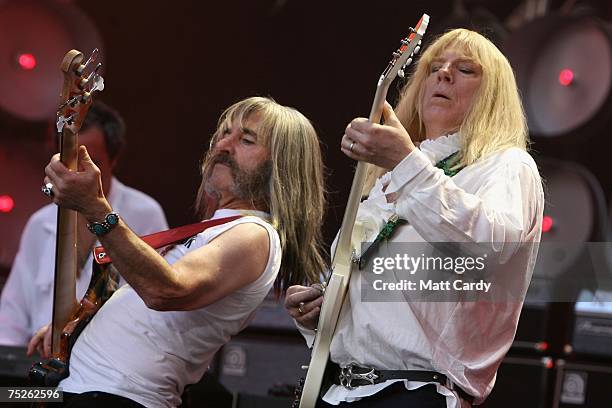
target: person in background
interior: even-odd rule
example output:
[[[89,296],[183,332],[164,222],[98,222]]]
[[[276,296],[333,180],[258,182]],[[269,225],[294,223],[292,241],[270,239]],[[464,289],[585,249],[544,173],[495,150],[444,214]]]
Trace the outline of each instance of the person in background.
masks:
[[[21,237],[19,249],[0,299],[0,345],[26,346],[39,328],[50,322],[52,313],[57,219],[57,205],[49,204],[36,211],[28,220]],[[167,222],[162,208],[153,198],[133,188],[126,186],[113,176],[113,172],[119,161],[126,144],[124,121],[115,110],[99,101],[95,101],[89,110],[79,134],[79,142],[87,147],[91,157],[102,172],[101,182],[111,205],[118,210],[138,235],[145,235],[167,229]],[[78,259],[77,298],[81,299],[89,286],[92,270],[92,250],[98,241],[86,228],[87,221],[79,215],[78,224]]]

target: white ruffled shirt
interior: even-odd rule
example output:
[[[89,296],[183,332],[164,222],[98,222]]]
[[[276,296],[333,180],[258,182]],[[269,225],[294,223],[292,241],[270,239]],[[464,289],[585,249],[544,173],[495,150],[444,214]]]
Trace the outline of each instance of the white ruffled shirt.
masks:
[[[356,224],[361,226],[364,241],[372,241],[392,214],[396,214],[409,222],[396,228],[391,242],[466,242],[482,245],[505,261],[511,260],[513,284],[525,289],[529,284],[536,258],[544,206],[543,190],[536,164],[528,153],[515,147],[503,150],[463,169],[451,179],[434,165],[460,149],[461,135],[452,134],[423,142],[390,172],[380,178],[370,192],[368,199],[360,204]],[[489,302],[364,302],[361,298],[361,274],[353,272],[348,292],[331,345],[331,360],[343,366],[352,363],[362,366],[390,370],[428,370],[441,372],[475,398],[477,404],[484,400],[493,387],[497,369],[513,340],[518,322],[522,301],[493,303]],[[336,405],[342,401],[352,401],[374,394],[395,382],[404,381],[408,390],[424,386],[423,382],[391,380],[384,383],[358,387],[352,390],[334,384],[323,397],[326,402]],[[448,408],[457,408],[468,404],[446,387],[436,384],[439,393],[445,396]],[[311,346],[314,332],[299,327]],[[395,203],[388,203],[385,194],[398,193]],[[377,250],[377,256],[389,255],[382,244]],[[519,247],[526,256],[516,256]]]

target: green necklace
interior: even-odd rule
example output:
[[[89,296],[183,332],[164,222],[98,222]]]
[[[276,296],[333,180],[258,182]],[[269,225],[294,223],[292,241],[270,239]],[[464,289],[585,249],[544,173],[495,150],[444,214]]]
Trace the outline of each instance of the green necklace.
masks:
[[[458,157],[459,151],[454,153],[436,163],[435,167],[442,169],[447,176],[452,177],[456,175],[464,166],[455,169],[451,169],[458,161]]]
[[[380,231],[373,242],[366,248],[359,258],[355,259],[357,261],[359,269],[363,269],[366,263],[371,256],[373,252],[377,249],[381,241],[386,241],[390,239],[394,232],[397,225],[405,224],[407,222],[400,218],[397,214],[393,214],[385,224]]]
[[[407,221],[400,218],[397,214],[393,214],[379,232],[375,239],[361,255],[360,257],[355,259],[360,270],[363,268],[372,254],[378,247],[381,241],[388,241],[392,236],[397,226],[400,225],[405,224]],[[436,163],[435,167],[442,169],[447,176],[452,177],[456,175],[464,166],[454,169],[450,168],[455,164],[456,164],[459,151],[457,151]]]

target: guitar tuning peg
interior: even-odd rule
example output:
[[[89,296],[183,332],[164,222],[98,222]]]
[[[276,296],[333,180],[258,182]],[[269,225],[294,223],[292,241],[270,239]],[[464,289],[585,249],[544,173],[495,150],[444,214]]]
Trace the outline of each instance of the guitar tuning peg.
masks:
[[[398,71],[398,76],[403,79],[405,78],[405,73],[403,68]]]
[[[95,69],[94,68],[94,73],[97,73],[103,65],[102,63],[98,63]]]
[[[100,91],[104,89],[103,78],[96,72],[101,68],[102,64],[100,62],[95,69],[85,78],[80,81],[79,86],[80,90],[85,90],[86,86],[93,80],[93,85],[87,92],[91,92],[94,90],[100,90]]]
[[[62,110],[65,107],[69,105],[72,107],[74,107],[79,100],[79,96],[74,96],[72,97],[58,107],[58,111]]]
[[[56,126],[58,133],[61,133],[63,129],[66,124],[71,125],[73,120],[74,114],[69,115],[71,116],[65,117],[59,114],[56,124]]]
[[[413,53],[414,54],[418,54],[418,53],[420,50],[420,45],[417,45],[414,50]]]
[[[78,76],[82,75],[85,70],[89,64],[93,62],[97,59],[99,52],[98,48],[94,48],[88,59],[87,59],[85,63],[81,64],[76,68],[76,72]]]
[[[97,74],[96,74],[93,79],[94,84],[93,85],[89,92],[90,94],[94,92],[95,91],[100,91],[104,90],[104,81],[103,77]]]
[[[62,116],[58,116],[58,118],[56,122],[56,128],[58,133],[61,133],[66,122],[64,117]]]
[[[411,56],[410,59],[409,57],[403,67],[403,69],[405,68],[412,63],[413,60]]]

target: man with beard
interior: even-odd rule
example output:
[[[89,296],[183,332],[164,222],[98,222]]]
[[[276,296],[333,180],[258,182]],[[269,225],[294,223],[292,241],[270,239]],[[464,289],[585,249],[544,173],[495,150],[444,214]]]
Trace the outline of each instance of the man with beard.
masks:
[[[249,98],[233,105],[222,114],[202,167],[202,180],[196,204],[199,214],[214,219],[240,215],[238,219],[208,229],[161,256],[137,237],[119,216],[118,222],[101,188],[99,170],[91,161],[84,146],[80,148],[79,172],[68,171],[55,155],[47,167],[45,182],[53,183],[54,203],[76,210],[87,219],[127,283],[107,301],[78,338],[72,350],[69,377],[60,383],[70,407],[113,406],[178,406],[184,386],[200,380],[216,351],[234,335],[240,331],[273,285],[280,292],[324,267],[320,252],[322,212],[324,205],[321,155],[317,136],[310,122],[296,110],[282,106],[268,98]],[[49,353],[49,330],[43,329],[30,341],[30,351],[37,348],[45,354]]]

